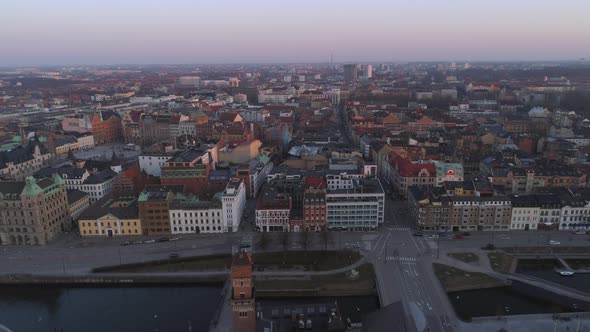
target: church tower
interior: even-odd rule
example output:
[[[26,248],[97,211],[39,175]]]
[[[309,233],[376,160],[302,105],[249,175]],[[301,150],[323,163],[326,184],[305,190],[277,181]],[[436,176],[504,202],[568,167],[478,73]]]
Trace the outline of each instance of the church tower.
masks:
[[[240,252],[233,256],[231,271],[232,283],[232,311],[234,332],[254,332],[256,329],[256,319],[255,302],[252,278],[252,258],[250,253]]]

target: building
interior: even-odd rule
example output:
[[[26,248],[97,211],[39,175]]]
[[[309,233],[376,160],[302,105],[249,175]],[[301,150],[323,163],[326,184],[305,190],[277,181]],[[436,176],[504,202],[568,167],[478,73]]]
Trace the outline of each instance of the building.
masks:
[[[540,213],[541,205],[537,200],[535,195],[512,195],[510,198],[512,206],[511,224],[510,227],[511,230],[537,230],[540,218]]]
[[[170,205],[169,211],[170,227],[172,234],[188,234],[211,233],[223,233],[226,228],[223,218],[222,211],[222,203],[217,197],[209,201],[201,201],[193,197],[191,200],[186,199],[184,200],[175,199]]]
[[[239,165],[236,174],[237,177],[243,180],[246,186],[248,198],[255,198],[266,181],[268,175],[273,168],[274,164],[271,162],[269,157],[265,155],[261,155],[256,159],[252,160],[246,164]]]
[[[408,189],[412,186],[434,186],[437,181],[437,172],[434,163],[429,162],[423,163],[414,162],[407,158],[397,156],[392,160],[390,169],[386,173],[390,175],[390,182],[395,190],[402,196],[406,197],[408,193]]]
[[[279,192],[275,187],[267,186],[269,187],[264,188],[258,200],[256,207],[256,228],[260,231],[264,232],[273,231],[277,231],[288,232],[290,229],[290,215],[292,207],[291,195]]]
[[[233,331],[238,332],[256,332],[256,322],[255,299],[252,272],[252,257],[250,253],[240,252],[233,256],[231,270],[232,293],[231,298],[233,326]]]
[[[326,193],[325,189],[319,189],[311,187],[305,190],[303,201],[303,209],[304,231],[321,231],[326,229],[326,220],[327,215],[326,210]]]
[[[183,191],[183,186],[179,185],[172,185],[168,186],[164,185],[147,185],[139,196],[138,200],[139,210],[139,217],[141,221],[141,233],[144,235],[164,235],[171,234],[169,214],[169,207],[175,196]]]
[[[379,179],[369,178],[366,179],[350,179],[351,184],[342,189],[328,189],[326,193],[326,221],[328,229],[333,230],[341,230],[364,231],[375,230],[378,226],[384,222],[384,214],[385,194]]]
[[[52,157],[52,155],[44,145],[35,140],[31,140],[28,144],[19,146],[9,150],[0,152],[0,178],[17,181],[22,181],[27,177],[32,175],[42,168],[47,166]]]
[[[175,153],[168,153],[164,152],[162,153],[144,153],[139,155],[139,164],[140,170],[150,176],[161,177],[161,169],[166,163]]]
[[[95,144],[106,144],[121,141],[123,140],[123,134],[121,120],[120,116],[112,110],[96,111],[92,116],[91,125],[91,131],[94,137]]]
[[[80,190],[74,189],[67,189],[67,196],[69,211],[70,218],[72,222],[72,225],[85,210],[90,207],[90,202],[88,194]]]
[[[358,80],[359,65],[357,64],[346,64],[343,66],[344,70],[344,80],[347,82],[353,82]]]
[[[246,188],[243,180],[236,178],[231,178],[221,196],[222,208],[222,219],[224,222],[224,232],[237,232],[242,218],[246,203]]]
[[[80,236],[85,237],[95,236],[100,237],[133,236],[138,236],[142,235],[142,230],[137,201],[137,196],[123,196],[107,195],[93,205],[80,215],[78,222]]]
[[[215,163],[214,152],[215,147],[211,148],[206,147],[202,148],[193,147],[183,151],[179,152],[167,161],[161,169],[160,182],[164,185],[183,185],[185,191],[197,194],[203,193],[207,190],[209,173],[212,167]]]
[[[505,231],[510,229],[512,214],[511,201],[509,197],[500,195],[489,195],[483,196],[478,192],[474,195],[457,195],[448,192],[442,187],[414,186],[409,189],[408,202],[410,214],[414,219],[419,230],[454,231]]]
[[[44,245],[62,231],[68,227],[70,218],[67,200],[66,188],[62,179],[58,176],[37,180],[32,177],[27,177],[25,181],[9,182],[0,182],[0,243],[18,245],[22,244],[33,245]]]

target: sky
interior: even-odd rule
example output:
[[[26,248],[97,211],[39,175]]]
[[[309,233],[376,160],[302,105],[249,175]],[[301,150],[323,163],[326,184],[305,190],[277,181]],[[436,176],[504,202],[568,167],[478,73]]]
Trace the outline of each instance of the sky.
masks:
[[[586,0],[368,0],[357,1],[339,0],[35,0],[1,0],[0,5],[0,66],[126,64],[274,63],[287,62],[328,62],[332,53],[336,62],[453,61],[571,60],[590,56],[590,1]]]

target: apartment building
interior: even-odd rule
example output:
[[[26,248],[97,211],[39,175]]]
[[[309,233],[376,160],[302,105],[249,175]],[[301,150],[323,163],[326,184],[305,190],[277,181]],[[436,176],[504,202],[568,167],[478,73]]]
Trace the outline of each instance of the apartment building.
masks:
[[[343,189],[332,189],[328,188],[326,192],[326,223],[329,230],[341,230],[364,231],[375,230],[378,226],[384,222],[384,214],[385,194],[379,179],[370,178],[365,179],[350,179],[351,186]]]
[[[237,232],[242,218],[246,203],[246,187],[243,180],[236,178],[231,178],[221,196],[222,208],[222,219],[224,222],[224,232]]]
[[[136,196],[121,196],[109,194],[98,201],[80,215],[78,222],[80,236],[85,237],[90,237],[94,236],[99,237],[138,236],[142,235],[142,229],[138,207],[138,201]]]
[[[222,203],[217,197],[209,201],[201,201],[197,199],[187,200],[174,200],[170,205],[169,214],[171,234],[188,234],[211,233],[222,233],[226,230],[222,212]]]
[[[290,223],[289,223],[292,206],[291,194],[280,192],[277,188],[269,186],[263,189],[256,206],[256,225],[257,229],[263,232],[278,231],[286,232],[290,231]]]
[[[144,191],[140,194],[138,199],[139,211],[139,215],[141,222],[141,233],[144,235],[165,235],[171,233],[170,224],[170,219],[169,211],[170,205],[176,195],[184,190],[182,185],[146,185]]]
[[[32,177],[27,177],[25,181],[5,182],[0,182],[0,243],[16,245],[44,245],[58,234],[68,227],[70,218],[65,185],[63,181],[58,175],[53,178],[45,178],[37,180]]]

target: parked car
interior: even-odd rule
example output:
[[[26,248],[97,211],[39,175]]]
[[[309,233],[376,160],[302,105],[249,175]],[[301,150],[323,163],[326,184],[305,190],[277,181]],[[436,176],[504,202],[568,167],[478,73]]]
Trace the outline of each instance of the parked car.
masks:
[[[465,237],[461,234],[457,234],[452,237],[455,239],[462,239]]]
[[[120,245],[122,246],[127,246],[133,244],[129,241],[125,241],[125,242]]]
[[[421,237],[424,235],[423,232],[416,232],[412,234],[414,235],[412,236]]]
[[[559,241],[551,240],[549,241],[549,245],[560,245],[560,242]]]
[[[162,237],[164,238],[161,238],[157,239],[157,242],[167,242],[171,240],[168,238]]]
[[[145,244],[155,243],[157,241],[153,240],[146,240],[142,242]]]
[[[582,230],[577,230],[579,231],[575,231],[574,234],[579,235],[583,235],[587,234],[587,232]]]
[[[169,255],[169,259],[176,259],[180,258],[179,254],[177,253],[172,253],[170,254]]]

